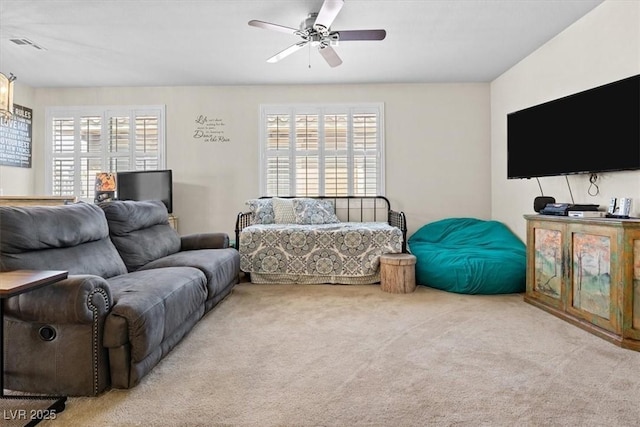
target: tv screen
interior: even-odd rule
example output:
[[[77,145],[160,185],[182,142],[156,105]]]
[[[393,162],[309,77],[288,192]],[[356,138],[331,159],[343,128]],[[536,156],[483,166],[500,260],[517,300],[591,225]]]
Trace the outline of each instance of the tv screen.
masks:
[[[116,177],[117,183],[117,198],[120,200],[161,200],[166,206],[169,213],[172,213],[172,170],[156,170],[154,171],[136,171],[118,172]]]
[[[640,169],[640,74],[631,77],[528,108],[507,114],[507,175],[508,179],[587,173]]]

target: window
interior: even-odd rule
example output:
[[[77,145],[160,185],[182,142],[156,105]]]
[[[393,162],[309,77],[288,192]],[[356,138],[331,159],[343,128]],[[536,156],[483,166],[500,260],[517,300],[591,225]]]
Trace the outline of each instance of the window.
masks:
[[[261,160],[260,164],[261,194],[267,196],[367,196],[384,195],[383,104],[367,104],[355,106],[261,106]]]
[[[148,107],[52,107],[46,109],[46,177],[45,184],[48,193],[52,195],[73,195],[84,201],[93,201],[96,173],[135,170],[156,170],[165,168],[164,117],[164,106]]]

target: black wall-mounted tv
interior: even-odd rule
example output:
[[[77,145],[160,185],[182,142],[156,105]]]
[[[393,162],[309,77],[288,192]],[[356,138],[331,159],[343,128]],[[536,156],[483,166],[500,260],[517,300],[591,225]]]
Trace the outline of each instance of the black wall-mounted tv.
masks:
[[[583,173],[592,173],[640,169],[640,74],[631,77],[508,114],[507,119],[507,179],[526,178]]]
[[[155,170],[151,171],[134,171],[118,172],[116,177],[117,185],[116,195],[118,200],[161,200],[166,206],[169,213],[172,213],[172,170]]]

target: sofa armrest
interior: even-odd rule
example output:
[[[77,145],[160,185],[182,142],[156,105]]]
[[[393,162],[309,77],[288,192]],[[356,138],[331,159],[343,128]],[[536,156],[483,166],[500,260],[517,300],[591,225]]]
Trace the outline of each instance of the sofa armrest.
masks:
[[[181,236],[181,251],[204,249],[223,249],[229,247],[229,238],[227,234],[221,232],[219,233],[199,233]]]
[[[9,298],[5,302],[5,314],[23,321],[60,324],[71,323],[84,324],[93,322],[94,318],[106,316],[112,305],[112,298],[110,288],[106,280],[101,277],[93,275],[71,275],[66,279],[46,287]]]

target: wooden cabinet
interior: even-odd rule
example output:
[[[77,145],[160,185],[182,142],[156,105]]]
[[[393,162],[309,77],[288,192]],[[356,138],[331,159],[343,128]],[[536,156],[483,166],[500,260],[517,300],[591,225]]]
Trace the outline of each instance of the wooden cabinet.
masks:
[[[640,351],[640,220],[629,220],[602,218],[578,218],[535,215],[526,215],[527,225],[527,284],[525,297],[526,301],[605,339],[623,347]]]

